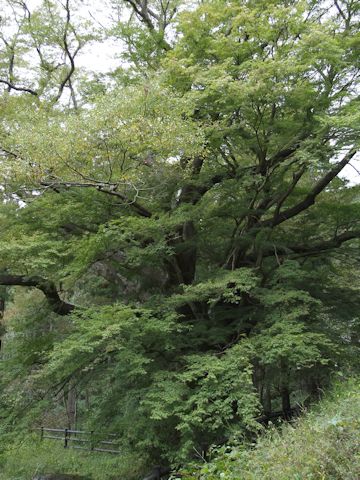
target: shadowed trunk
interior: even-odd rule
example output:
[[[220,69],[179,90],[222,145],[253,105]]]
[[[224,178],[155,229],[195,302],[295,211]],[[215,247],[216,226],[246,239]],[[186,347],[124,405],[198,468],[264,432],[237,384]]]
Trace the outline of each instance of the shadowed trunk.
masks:
[[[69,429],[76,429],[77,413],[77,400],[76,389],[74,384],[72,380],[71,382],[70,380],[69,387],[67,394],[66,407],[67,412],[68,424]]]
[[[263,389],[262,396],[262,403],[264,414],[264,415],[268,416],[271,415],[272,409],[272,405],[271,392],[269,386],[265,386]]]
[[[0,298],[0,352],[2,348],[2,336],[4,333],[5,328],[4,327],[2,323],[1,324],[4,315],[5,307],[5,300],[2,298]]]
[[[291,416],[292,412],[291,408],[290,395],[289,389],[285,386],[284,385],[281,389],[281,394],[282,408],[283,414],[285,419],[289,419]]]

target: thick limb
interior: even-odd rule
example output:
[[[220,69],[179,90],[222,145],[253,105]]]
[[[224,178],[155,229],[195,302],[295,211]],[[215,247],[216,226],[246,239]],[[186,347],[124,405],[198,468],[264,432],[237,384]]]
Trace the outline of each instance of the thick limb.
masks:
[[[38,276],[13,275],[9,274],[2,274],[0,277],[0,285],[32,287],[36,288],[42,291],[47,299],[53,311],[60,315],[68,315],[76,307],[72,304],[68,303],[61,299],[56,288],[55,284],[51,281]]]

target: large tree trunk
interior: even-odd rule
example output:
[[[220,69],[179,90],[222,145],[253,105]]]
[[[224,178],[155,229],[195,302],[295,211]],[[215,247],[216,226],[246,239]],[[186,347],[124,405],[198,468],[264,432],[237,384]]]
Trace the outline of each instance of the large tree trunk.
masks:
[[[196,235],[196,228],[193,220],[186,220],[177,230],[175,239],[169,241],[169,244],[174,247],[176,252],[173,259],[170,263],[169,274],[171,284],[191,284],[194,280],[196,271],[197,251],[195,239]],[[177,200],[177,206],[184,204],[195,204],[201,197],[199,190],[194,184],[189,183],[180,188]],[[193,181],[197,178],[201,170],[203,164],[204,158],[200,156],[194,158],[191,163],[191,172]],[[185,169],[188,164],[188,159],[183,159],[183,166]]]
[[[197,256],[197,251],[195,239],[196,231],[194,223],[191,221],[185,221],[178,229],[174,239],[170,239],[168,243],[176,252],[168,264],[169,284],[174,285],[184,284],[188,285],[192,283],[195,277]]]
[[[182,278],[184,284],[191,284],[193,281],[195,276],[197,251],[194,239],[196,232],[194,224],[192,221],[188,221],[183,224],[182,229],[182,245],[180,246],[180,250],[176,256],[176,260],[181,272]]]

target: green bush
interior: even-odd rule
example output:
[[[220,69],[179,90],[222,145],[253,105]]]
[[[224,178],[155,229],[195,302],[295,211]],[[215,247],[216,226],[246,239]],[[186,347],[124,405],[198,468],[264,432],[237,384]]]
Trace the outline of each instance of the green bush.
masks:
[[[226,446],[214,450],[212,460],[200,466],[194,466],[186,471],[179,472],[182,480],[306,480],[358,480],[360,476],[360,382],[359,379],[346,383],[338,383],[330,394],[312,411],[292,424],[284,424],[281,430],[273,428],[260,437],[257,443],[251,447],[237,446]]]

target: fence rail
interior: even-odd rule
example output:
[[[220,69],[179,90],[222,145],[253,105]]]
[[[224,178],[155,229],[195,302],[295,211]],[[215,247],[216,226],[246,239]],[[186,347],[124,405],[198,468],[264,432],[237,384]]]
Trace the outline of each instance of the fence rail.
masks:
[[[118,443],[116,434],[105,434],[101,432],[76,430],[64,428],[48,428],[43,426],[36,429],[36,430],[40,431],[41,440],[48,439],[62,441],[64,448],[71,448],[97,452],[102,452],[115,454],[119,454],[120,450],[109,448],[104,448],[107,446],[112,446],[116,447]],[[85,444],[84,446],[78,445],[79,444]],[[109,439],[113,437],[113,440]]]

